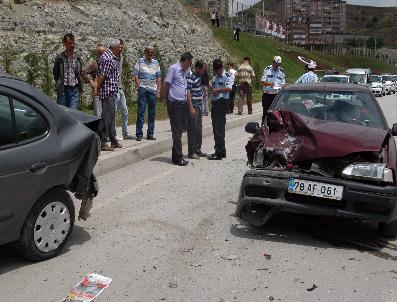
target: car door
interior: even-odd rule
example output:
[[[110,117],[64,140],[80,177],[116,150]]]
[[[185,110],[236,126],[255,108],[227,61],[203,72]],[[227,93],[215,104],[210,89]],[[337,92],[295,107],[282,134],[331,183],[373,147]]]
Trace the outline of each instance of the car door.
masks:
[[[53,184],[54,180],[50,178],[50,168],[56,164],[56,126],[50,113],[37,102],[30,98],[11,89],[0,86],[0,203],[0,244],[18,239],[23,222],[34,204]]]

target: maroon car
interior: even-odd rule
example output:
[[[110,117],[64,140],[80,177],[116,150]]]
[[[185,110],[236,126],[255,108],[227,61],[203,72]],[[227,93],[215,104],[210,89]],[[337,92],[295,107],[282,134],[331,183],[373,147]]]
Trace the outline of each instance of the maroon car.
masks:
[[[280,211],[345,217],[363,221],[379,222],[379,232],[386,236],[395,237],[397,233],[397,193],[396,180],[397,162],[396,145],[393,136],[397,135],[397,124],[390,130],[379,104],[367,88],[359,85],[320,83],[292,85],[283,90],[275,100],[268,113],[265,124],[261,127],[256,123],[247,124],[246,131],[255,135],[246,146],[247,154],[251,169],[245,173],[242,183],[236,212],[237,216],[256,226],[264,225],[272,215]]]

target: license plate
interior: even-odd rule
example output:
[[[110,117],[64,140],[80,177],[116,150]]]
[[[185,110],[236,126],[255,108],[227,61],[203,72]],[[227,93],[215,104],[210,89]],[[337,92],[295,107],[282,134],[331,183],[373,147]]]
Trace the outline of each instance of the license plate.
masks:
[[[304,195],[317,197],[336,200],[342,200],[343,196],[343,186],[340,186],[310,181],[291,178],[289,182],[288,188],[288,192],[291,193]]]

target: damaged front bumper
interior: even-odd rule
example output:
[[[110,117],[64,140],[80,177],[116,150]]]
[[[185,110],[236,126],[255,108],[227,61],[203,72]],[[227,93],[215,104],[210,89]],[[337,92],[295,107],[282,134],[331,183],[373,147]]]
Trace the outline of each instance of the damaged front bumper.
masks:
[[[256,226],[263,225],[274,213],[279,211],[318,215],[337,216],[365,221],[384,222],[389,222],[397,220],[397,187],[391,186],[384,186],[307,174],[307,173],[285,171],[265,169],[253,169],[246,172],[241,185],[236,212],[237,216],[247,221]],[[343,200],[333,200],[317,197],[294,194],[288,192],[288,186],[291,178],[300,179],[334,185],[343,186]]]

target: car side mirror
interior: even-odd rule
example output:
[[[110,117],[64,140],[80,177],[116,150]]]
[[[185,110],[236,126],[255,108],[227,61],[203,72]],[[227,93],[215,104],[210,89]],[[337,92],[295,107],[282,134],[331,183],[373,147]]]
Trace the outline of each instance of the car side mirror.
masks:
[[[391,131],[392,129],[392,134],[393,136],[397,136],[397,123],[395,123],[396,124],[393,124],[392,128]]]
[[[259,123],[257,122],[248,122],[250,123],[246,124],[245,129],[246,132],[252,134],[256,134],[257,131],[259,127]],[[397,123],[396,125],[396,130],[397,128]]]

